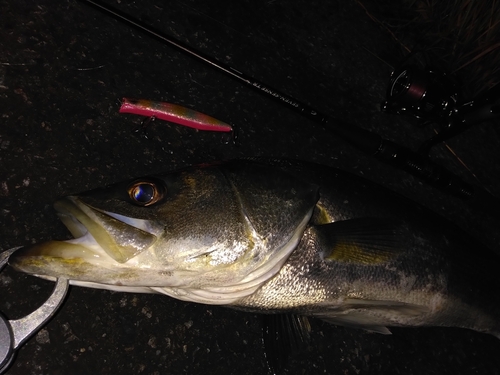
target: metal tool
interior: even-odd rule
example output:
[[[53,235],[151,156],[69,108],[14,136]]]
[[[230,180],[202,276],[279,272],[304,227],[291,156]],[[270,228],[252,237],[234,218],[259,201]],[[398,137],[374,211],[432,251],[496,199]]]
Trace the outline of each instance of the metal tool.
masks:
[[[45,303],[32,313],[23,318],[15,320],[8,320],[0,313],[0,374],[4,373],[12,363],[16,350],[42,327],[55,313],[59,308],[64,300],[69,287],[69,280],[62,278],[57,278],[56,284],[52,293]],[[22,247],[16,247],[0,253],[0,272],[7,263],[9,256]]]

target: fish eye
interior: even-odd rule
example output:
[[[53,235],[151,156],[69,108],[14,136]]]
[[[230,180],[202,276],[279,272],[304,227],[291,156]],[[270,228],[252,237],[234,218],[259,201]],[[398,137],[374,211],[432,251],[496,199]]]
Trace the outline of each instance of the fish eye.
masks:
[[[132,183],[128,189],[129,196],[133,203],[140,206],[149,206],[159,201],[164,196],[163,189],[160,188],[158,184],[148,181],[137,181]]]

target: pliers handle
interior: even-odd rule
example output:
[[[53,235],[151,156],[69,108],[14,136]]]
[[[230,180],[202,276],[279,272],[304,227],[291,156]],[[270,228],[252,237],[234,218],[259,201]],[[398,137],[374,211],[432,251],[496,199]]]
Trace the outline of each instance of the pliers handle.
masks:
[[[15,320],[7,320],[0,312],[0,374],[5,372],[12,362],[16,351],[23,343],[40,329],[55,313],[61,305],[67,293],[69,286],[69,280],[62,278],[57,278],[56,284],[52,293],[45,303],[32,313],[23,318]],[[0,253],[0,272],[6,264],[11,254],[22,247],[16,247]]]

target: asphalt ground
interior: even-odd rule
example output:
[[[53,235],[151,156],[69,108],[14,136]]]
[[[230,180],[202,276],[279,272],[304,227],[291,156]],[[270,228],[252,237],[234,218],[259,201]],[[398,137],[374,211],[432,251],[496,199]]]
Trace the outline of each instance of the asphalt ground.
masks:
[[[59,197],[141,175],[159,173],[187,165],[247,156],[284,157],[318,162],[361,175],[421,203],[459,225],[495,251],[500,246],[499,219],[364,154],[318,125],[211,67],[162,44],[74,0],[22,2],[0,0],[0,236],[2,249],[70,236],[57,218],[51,204]],[[390,73],[402,56],[395,41],[353,1],[226,1],[133,1],[106,2],[200,51],[330,115],[376,133],[413,150],[433,134],[432,127],[418,128],[413,120],[380,112]],[[182,302],[165,296],[129,294],[73,287],[61,309],[51,321],[21,349],[7,374],[268,374],[258,316],[223,308]],[[285,374],[500,374],[500,341],[495,337],[459,329],[443,328],[393,329],[393,336],[383,336],[314,321],[311,345],[291,358]],[[500,196],[500,136],[497,125],[485,124],[448,141],[450,149],[440,144],[431,151],[431,159],[469,182]],[[139,116],[118,114],[119,102],[122,97],[142,98],[176,103],[210,115],[233,125],[238,131],[237,145],[226,144],[220,134],[203,132],[160,121],[150,124],[146,138],[132,132],[143,121]],[[40,305],[48,296],[54,284],[7,269],[0,274],[0,311],[11,319],[22,317]],[[469,255],[474,262],[474,248]]]

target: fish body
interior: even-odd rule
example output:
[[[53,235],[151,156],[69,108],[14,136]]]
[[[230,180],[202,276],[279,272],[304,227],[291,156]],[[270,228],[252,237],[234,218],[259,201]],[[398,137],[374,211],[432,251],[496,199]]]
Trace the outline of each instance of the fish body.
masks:
[[[338,170],[309,163],[281,160],[264,161],[247,159],[188,168],[163,175],[144,177],[63,199],[54,204],[61,218],[76,239],[68,241],[53,241],[21,249],[9,261],[16,269],[48,279],[64,276],[77,285],[124,291],[162,293],[181,300],[218,305],[267,314],[289,313],[317,317],[333,323],[388,334],[388,326],[449,326],[467,328],[499,336],[499,281],[494,277],[499,258],[450,223],[419,205],[371,182]]]

